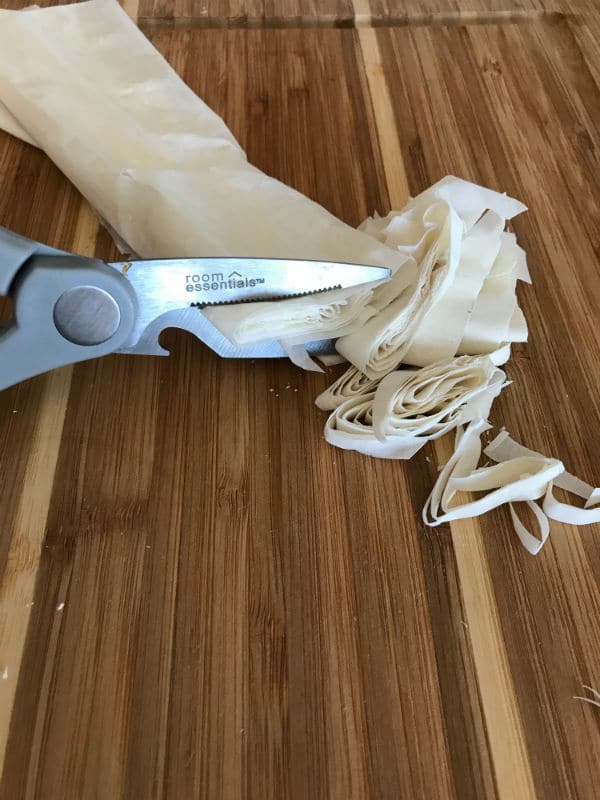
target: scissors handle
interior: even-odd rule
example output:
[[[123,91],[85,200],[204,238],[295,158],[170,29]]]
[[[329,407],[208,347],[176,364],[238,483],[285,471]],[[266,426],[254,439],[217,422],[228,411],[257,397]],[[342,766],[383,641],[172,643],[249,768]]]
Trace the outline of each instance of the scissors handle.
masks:
[[[29,258],[35,255],[69,255],[65,252],[51,247],[15,233],[8,229],[0,226],[0,296],[7,296],[13,281],[21,268]]]
[[[137,303],[133,289],[121,274],[100,260],[54,252],[30,255],[22,260],[28,248],[4,236],[3,248],[0,252],[0,262],[5,253],[12,257],[12,263],[0,270],[5,279],[20,258],[22,267],[15,269],[10,282],[10,294],[13,299],[14,319],[7,327],[0,329],[0,390],[26,379],[58,367],[99,357],[118,350],[130,335],[137,313]]]

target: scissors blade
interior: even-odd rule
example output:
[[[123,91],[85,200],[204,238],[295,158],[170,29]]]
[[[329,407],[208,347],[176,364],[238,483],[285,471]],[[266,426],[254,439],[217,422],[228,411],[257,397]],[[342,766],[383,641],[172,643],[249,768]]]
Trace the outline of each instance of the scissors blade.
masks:
[[[168,355],[158,341],[161,332],[170,327],[182,328],[194,334],[223,357],[276,357],[286,355],[276,341],[242,348],[230,344],[198,310],[210,305],[285,299],[337,288],[343,288],[387,279],[391,271],[386,268],[334,262],[286,259],[222,258],[200,258],[115,262],[109,265],[122,273],[134,288],[138,300],[139,312],[130,337],[119,352],[149,355]],[[322,352],[328,345],[321,342],[315,345],[316,352]]]
[[[134,347],[124,347],[116,351],[121,353],[143,355],[157,355],[168,356],[169,352],[158,343],[161,333],[168,328],[178,328],[190,332],[207,345],[217,354],[224,358],[249,358],[254,359],[287,357],[288,354],[278,341],[264,341],[242,346],[233,344],[202,314],[195,308],[171,311],[158,318],[146,328]],[[331,354],[335,352],[333,340],[326,339],[307,343],[306,348],[311,355]]]

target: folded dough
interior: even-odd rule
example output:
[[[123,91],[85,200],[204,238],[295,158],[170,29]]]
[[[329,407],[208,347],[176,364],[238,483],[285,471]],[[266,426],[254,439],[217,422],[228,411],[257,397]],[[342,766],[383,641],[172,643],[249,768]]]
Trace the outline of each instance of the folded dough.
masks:
[[[550,532],[550,520],[579,525],[600,521],[600,492],[566,472],[562,462],[528,449],[514,442],[506,431],[502,432],[484,450],[485,455],[497,463],[489,467],[477,467],[481,453],[480,435],[492,427],[483,419],[476,419],[464,429],[457,428],[454,454],[442,469],[423,510],[423,521],[431,527],[454,520],[477,516],[508,502],[515,532],[526,549],[534,555],[541,550]],[[524,501],[532,511],[538,525],[538,536],[533,535],[521,521],[513,504],[518,501]],[[553,491],[555,485],[584,499],[586,503],[583,509],[556,500]],[[477,499],[451,505],[458,492],[486,492]]]
[[[496,367],[487,356],[463,356],[416,370],[399,370],[386,375],[373,391],[349,398],[335,408],[326,422],[325,439],[335,446],[382,458],[409,459],[430,440],[438,438],[458,426],[487,415],[494,399],[506,384],[504,372]]]
[[[525,210],[525,206],[509,197],[454,177],[448,176],[409,202],[404,211],[391,213],[385,218],[371,218],[361,225],[363,230],[413,260],[415,277],[398,295],[392,293],[400,278],[411,274],[407,265],[396,277],[376,291],[373,304],[381,310],[362,328],[337,341],[337,348],[354,366],[373,380],[382,377],[402,363],[423,366],[459,354],[491,353],[511,342],[527,339],[527,329],[517,304],[515,291],[517,280],[529,278],[522,252],[513,235],[504,232],[505,221]],[[479,329],[480,323],[494,303],[496,291],[502,294],[485,330],[485,340]],[[481,294],[484,301],[478,306]]]
[[[315,403],[321,410],[330,411],[336,408],[348,399],[372,392],[379,383],[379,379],[372,380],[362,373],[356,367],[351,366],[329,387],[317,397]]]
[[[35,145],[34,141],[4,105],[0,101],[0,129],[4,130],[14,136],[24,141],[29,144]]]
[[[382,377],[401,363],[422,366],[460,354],[492,353],[513,341],[524,341],[528,335],[524,319],[517,306],[515,290],[517,280],[529,277],[514,235],[504,232],[505,222],[524,210],[525,206],[509,197],[453,177],[448,176],[409,202],[403,211],[392,213],[385,218],[372,218],[363,223],[362,229],[411,259],[414,264],[403,269],[388,283],[376,290],[373,304],[381,310],[362,328],[338,340],[337,348],[354,366],[373,380]],[[481,319],[495,299],[496,290],[503,293],[486,329],[486,339],[482,347],[477,339]],[[411,276],[411,269],[416,277],[407,285],[400,285],[400,278]],[[480,295],[485,292],[484,302],[478,307]],[[476,314],[475,324],[471,325],[471,317]]]
[[[6,107],[1,122],[15,134],[28,134],[68,176],[133,253],[145,257],[244,256],[314,259],[370,264],[398,270],[406,261],[403,255],[337,219],[318,204],[253,167],[223,120],[189,89],[114,0],[91,0],[83,3],[24,12],[0,10],[0,101]],[[330,313],[331,304],[325,294],[314,297],[315,316]],[[233,316],[232,308],[223,307],[212,313],[213,322]],[[285,304],[292,317],[298,301],[288,300]],[[306,331],[306,340],[318,338],[318,331]],[[273,338],[264,324],[265,338]]]

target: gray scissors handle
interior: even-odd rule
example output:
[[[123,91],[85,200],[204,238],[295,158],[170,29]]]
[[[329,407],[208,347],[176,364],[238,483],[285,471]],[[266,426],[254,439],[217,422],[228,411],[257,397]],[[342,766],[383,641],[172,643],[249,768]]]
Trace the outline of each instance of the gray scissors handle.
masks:
[[[116,270],[99,260],[66,254],[0,229],[0,284],[13,299],[14,320],[0,331],[0,390],[26,379],[58,367],[102,356],[119,349],[130,335],[137,313],[137,304],[134,291],[128,281]]]
[[[0,296],[7,296],[14,279],[21,268],[29,258],[35,255],[68,255],[68,253],[37,242],[26,237],[21,236],[6,228],[0,226]]]

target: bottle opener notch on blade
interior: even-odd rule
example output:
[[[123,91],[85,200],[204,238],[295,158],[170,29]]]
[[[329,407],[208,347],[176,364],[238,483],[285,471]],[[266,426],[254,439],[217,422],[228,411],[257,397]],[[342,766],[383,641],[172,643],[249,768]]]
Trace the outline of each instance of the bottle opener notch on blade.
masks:
[[[244,258],[218,257],[125,261],[109,264],[97,259],[73,255],[26,238],[0,227],[0,295],[11,298],[14,314],[8,324],[0,328],[0,389],[55,368],[117,352],[154,355],[169,355],[159,343],[160,334],[168,327],[181,328],[192,333],[223,358],[269,358],[286,356],[279,342],[269,341],[239,348],[227,340],[197,308],[209,305],[290,299],[339,287],[350,287],[367,283],[375,285],[390,276],[390,269],[352,264],[298,259]],[[331,351],[332,341],[308,343],[307,348],[315,354]]]

